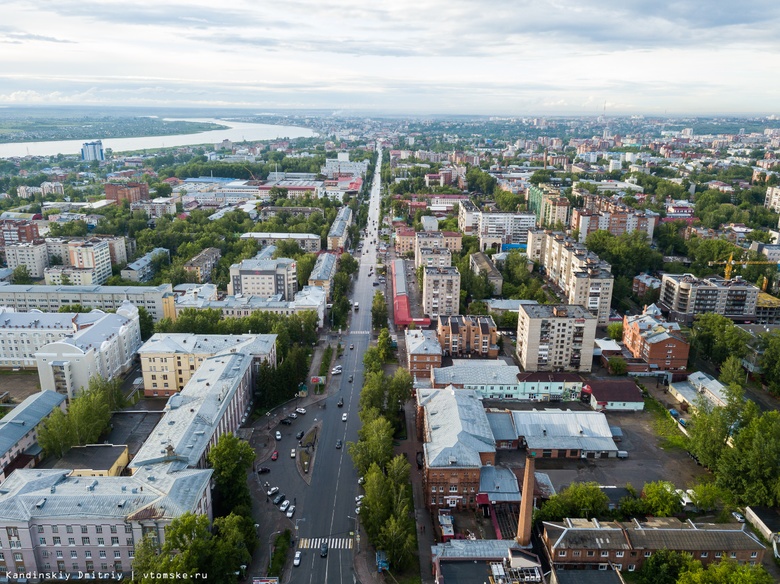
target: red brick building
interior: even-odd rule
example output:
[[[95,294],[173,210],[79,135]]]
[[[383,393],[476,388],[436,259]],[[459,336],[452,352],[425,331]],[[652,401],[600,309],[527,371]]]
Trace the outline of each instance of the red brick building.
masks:
[[[30,242],[39,238],[39,230],[37,224],[31,221],[23,220],[2,220],[0,223],[0,246],[4,247],[9,244]]]
[[[634,358],[642,361],[652,370],[660,371],[675,370],[686,370],[690,348],[690,344],[681,331],[679,324],[675,322],[666,322],[662,317],[659,309],[654,304],[645,308],[641,315],[629,316],[624,316],[623,327],[623,342],[626,348]]]
[[[126,183],[106,183],[104,186],[106,195],[106,199],[119,203],[126,201],[133,203],[149,199],[149,185],[141,182],[128,182]]]

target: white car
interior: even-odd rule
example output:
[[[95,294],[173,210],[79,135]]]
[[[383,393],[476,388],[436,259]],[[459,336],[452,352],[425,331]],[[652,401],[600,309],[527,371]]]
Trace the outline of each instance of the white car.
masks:
[[[736,512],[732,512],[732,516],[740,523],[745,523],[745,518],[741,513],[734,511]]]
[[[304,415],[306,414],[306,410],[303,408],[296,408],[295,412],[296,411],[299,414]]]
[[[359,485],[363,485],[365,481],[365,479],[362,475],[360,478],[359,476],[358,483]]]
[[[285,500],[280,506],[279,509],[281,512],[285,512],[289,508],[291,504],[289,500]]]
[[[331,372],[332,375],[337,375],[342,374],[342,369],[340,368],[334,368]]]
[[[293,447],[293,449],[291,449],[291,453],[290,457],[294,459],[295,457],[296,459],[296,451]]]
[[[293,565],[297,567],[298,566],[300,566],[302,553],[301,551],[296,551],[294,557]]]
[[[361,508],[360,507],[356,507],[355,512],[358,516],[360,513]]]
[[[348,418],[348,414],[346,413],[345,412],[342,416],[342,421],[345,422],[346,422]]]
[[[357,502],[355,503],[361,504],[363,499],[366,496],[361,494],[361,495],[356,496],[355,500]]]
[[[279,491],[279,487],[273,487],[267,491],[267,496],[272,496],[278,492]]]
[[[298,415],[294,412],[291,413],[287,416],[292,419],[297,419]]]
[[[288,518],[292,518],[294,514],[296,508],[294,504],[287,509],[286,516]]]
[[[277,441],[282,439],[282,436],[280,431],[276,431],[275,436],[275,438]]]

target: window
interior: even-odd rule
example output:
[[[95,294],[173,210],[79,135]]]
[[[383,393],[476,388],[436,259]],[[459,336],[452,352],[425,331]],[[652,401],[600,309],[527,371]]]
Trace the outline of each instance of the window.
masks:
[[[114,558],[116,559],[120,559],[121,557],[121,552],[118,550],[117,549],[114,553]]]
[[[92,552],[88,550],[86,551],[85,552],[85,558],[92,558]]]
[[[54,525],[51,527],[52,533],[58,533],[58,527],[57,525]]]
[[[134,558],[134,549],[130,549],[128,552],[128,554],[130,558]]]
[[[77,550],[72,550],[71,549],[70,554],[71,559],[76,559],[78,558],[78,554]]]
[[[40,526],[37,526],[37,532],[39,533],[43,533],[44,531],[44,527],[42,525],[38,525]]]
[[[567,553],[567,551],[565,550],[559,550],[558,552],[558,556],[561,557],[566,557]]]
[[[622,558],[624,556],[624,552],[622,551],[617,551],[615,555],[616,555],[617,558]]]
[[[588,550],[586,554],[588,558],[589,557],[594,557],[595,555],[595,551],[591,550]]]
[[[580,557],[581,553],[581,551],[577,550],[575,551],[573,551],[573,557]]]
[[[81,526],[81,533],[84,534],[88,533],[88,527],[86,525],[82,525],[84,526]]]
[[[113,533],[117,533],[117,526],[115,525],[111,525],[110,528],[110,532]]]
[[[600,554],[602,558],[603,557],[609,557],[609,551],[607,550],[602,550]]]
[[[96,526],[96,533],[101,534],[103,530],[103,527],[101,526]]]
[[[700,555],[701,558],[707,558],[708,556],[708,552],[702,552]]]
[[[436,493],[437,492],[437,488],[435,485],[431,487],[431,491],[432,493]]]
[[[61,539],[59,536],[55,536],[54,538],[53,536],[53,544],[56,545],[61,545]]]
[[[608,564],[599,564],[599,568],[598,569],[602,571],[606,571],[608,568]]]
[[[63,558],[63,552],[61,550],[57,550],[56,553],[56,557],[59,558]]]
[[[79,564],[77,562],[73,562],[75,563],[72,563],[72,567],[73,571],[78,571],[79,569]]]
[[[90,538],[88,537],[82,537],[82,545],[90,545]]]
[[[24,561],[21,553],[14,553],[14,560],[18,562]]]
[[[722,557],[722,553],[720,552],[716,552],[715,554],[715,558],[720,558]]]
[[[68,538],[68,545],[71,546],[75,546],[75,538]]]
[[[103,571],[107,571],[108,569],[108,564],[106,563],[101,563],[101,570]]]
[[[750,557],[753,558],[757,558],[757,552],[751,552],[751,553]]]
[[[99,546],[103,546],[105,545],[104,540],[104,538],[97,538],[97,542]]]
[[[114,546],[118,546],[119,544],[119,538],[117,537],[111,537],[111,545]]]
[[[127,538],[126,543],[127,541],[126,545],[131,547],[134,545],[133,538]]]
[[[653,552],[647,551],[644,552],[644,557],[651,557],[652,553]]]
[[[66,526],[66,532],[69,533],[73,533],[73,527],[69,525],[70,526]]]
[[[456,485],[450,485],[449,490],[450,493],[457,493],[458,491],[458,486]]]
[[[132,527],[129,525],[124,525],[125,533],[132,533]]]
[[[40,545],[46,545],[46,538],[44,537],[40,537],[39,540]]]
[[[47,558],[49,557],[49,551],[47,550],[43,550],[42,553],[42,557]],[[2,553],[0,553],[0,561],[2,561]]]
[[[614,564],[614,568],[618,571],[622,571],[622,564]]]
[[[102,559],[106,559],[107,555],[105,550],[99,550],[99,557]]]
[[[731,558],[734,559],[737,557],[737,553],[735,552],[731,552],[730,555]]]

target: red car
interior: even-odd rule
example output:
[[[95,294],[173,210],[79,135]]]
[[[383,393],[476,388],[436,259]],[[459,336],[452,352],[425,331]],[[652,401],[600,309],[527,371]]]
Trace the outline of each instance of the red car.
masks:
[[[271,457],[272,462],[273,461],[276,461],[278,458],[278,451],[274,451]]]

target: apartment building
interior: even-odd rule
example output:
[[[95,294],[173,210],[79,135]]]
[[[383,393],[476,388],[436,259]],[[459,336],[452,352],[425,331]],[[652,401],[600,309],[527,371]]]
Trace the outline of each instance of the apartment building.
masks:
[[[529,259],[540,264],[545,279],[560,291],[569,304],[583,305],[598,317],[598,326],[608,326],[614,280],[611,271],[611,266],[589,251],[584,246],[563,233],[544,230],[536,230],[529,233],[527,253]]]
[[[632,293],[640,298],[644,296],[648,293],[654,290],[660,290],[661,280],[648,274],[642,273],[634,277],[632,283]]]
[[[48,257],[46,251],[46,244],[40,240],[21,243],[14,243],[5,246],[6,261],[9,268],[13,270],[20,266],[25,266],[31,278],[43,278],[45,269],[48,265]]]
[[[33,466],[38,462],[42,455],[37,447],[38,430],[43,422],[58,408],[64,411],[66,407],[65,396],[53,391],[41,391],[30,395],[3,417],[0,421],[0,483],[7,479],[10,474],[18,469]]]
[[[212,273],[221,257],[221,250],[217,248],[211,247],[203,250],[193,258],[185,263],[183,267],[189,273],[194,275],[198,283],[210,282]]]
[[[496,324],[491,316],[477,315],[439,315],[436,334],[440,345],[445,355],[454,357],[471,356],[476,356],[493,359],[498,356],[498,333]]]
[[[44,280],[46,285],[53,286],[67,285],[80,286],[90,286],[100,284],[96,279],[96,271],[89,269],[81,269],[70,267],[57,266],[44,269]]]
[[[323,253],[318,256],[309,278],[308,283],[309,286],[318,286],[325,290],[328,299],[332,299],[332,287],[334,278],[337,271],[337,267],[338,259],[336,254],[332,253]]]
[[[156,322],[164,318],[171,318],[175,320],[176,315],[173,291],[170,283],[157,286],[62,286],[16,285],[0,283],[0,306],[6,306],[20,312],[39,310],[43,312],[57,312],[61,307],[77,305],[105,310],[118,310],[126,300],[135,305],[145,307]]]
[[[503,278],[500,271],[496,268],[490,257],[482,252],[476,252],[470,255],[469,262],[471,271],[478,276],[486,276],[491,285],[494,296],[500,296],[502,291],[503,283]]]
[[[531,213],[520,213],[478,212],[474,214],[477,222],[477,233],[480,239],[480,249],[484,251],[496,245],[509,244],[526,244],[528,236],[528,231],[535,228],[537,217]]]
[[[634,358],[643,361],[651,371],[683,370],[687,369],[687,363],[690,350],[690,344],[680,329],[680,325],[676,322],[667,322],[662,318],[660,310],[653,304],[644,309],[642,314],[633,316],[625,315],[623,321],[623,342],[626,348]]]
[[[419,263],[416,267],[422,266],[431,267],[446,267],[451,266],[452,260],[452,254],[448,248],[435,248],[421,247],[418,256]]]
[[[431,512],[440,509],[477,510],[476,496],[480,486],[481,467],[495,465],[496,448],[493,434],[480,400],[475,392],[470,390],[456,390],[452,387],[445,389],[421,389],[417,391],[417,427],[418,437],[423,443],[423,491],[425,495],[425,505]]]
[[[62,237],[47,237],[45,240],[49,265],[52,266],[60,265],[65,266],[72,266],[70,255],[69,244],[72,242],[85,242],[86,238]],[[98,239],[107,243],[109,251],[109,256],[111,264],[126,264],[128,260],[128,247],[134,248],[134,240],[129,240],[123,236],[97,236],[89,239]]]
[[[266,221],[271,218],[281,215],[297,216],[301,216],[307,219],[315,214],[323,214],[322,209],[317,207],[294,207],[272,206],[264,206],[259,209],[259,221]]]
[[[424,231],[415,233],[415,245],[414,249],[416,259],[421,248],[447,248],[451,253],[460,252],[462,248],[462,234],[458,232],[441,231],[429,232]]]
[[[597,321],[596,317],[581,305],[520,305],[518,314],[517,345],[516,352],[522,369],[526,371],[565,371],[590,372],[592,367],[593,350]]]
[[[81,241],[69,241],[68,248],[69,266],[76,269],[94,271],[93,283],[98,285],[102,284],[112,275],[111,262],[111,255],[108,241],[98,238],[91,238]]]
[[[423,313],[432,318],[442,315],[458,314],[460,298],[460,274],[456,267],[425,267],[423,273]]]
[[[471,235],[478,230],[478,218],[480,214],[479,208],[470,200],[463,200],[459,202],[458,225],[458,229],[463,233],[467,235]]]
[[[352,211],[349,207],[345,206],[339,210],[335,219],[329,231],[327,239],[327,249],[334,251],[341,251],[347,248],[349,236],[349,228],[353,223]]]
[[[69,399],[88,386],[91,378],[96,376],[111,379],[128,371],[132,365],[136,352],[142,345],[141,339],[138,308],[126,301],[114,314],[107,314],[92,324],[77,331],[71,336],[45,344],[34,353],[41,387],[44,391],[48,389],[67,395]]]
[[[415,252],[416,232],[413,228],[407,227],[398,227],[395,232],[395,250],[397,255],[403,255]]]
[[[71,336],[81,330],[94,324],[106,316],[101,310],[87,313],[64,313],[18,312],[6,307],[0,307],[0,368],[34,368],[36,364],[35,353],[46,344]]]
[[[121,272],[121,278],[132,281],[143,283],[152,280],[156,273],[156,269],[161,265],[166,265],[170,263],[170,253],[168,249],[164,248],[154,248],[153,250],[127,265]]]
[[[283,300],[280,294],[269,298],[249,295],[233,296],[227,296],[219,300],[202,295],[197,288],[184,295],[175,296],[175,315],[186,309],[211,309],[220,310],[224,318],[234,318],[248,316],[256,312],[271,312],[287,316],[294,314],[304,314],[312,311],[317,317],[318,326],[323,328],[324,324],[327,296],[325,290],[317,286],[305,286],[297,292],[293,300]]]
[[[619,202],[600,195],[593,195],[583,191],[583,208],[573,210],[570,225],[573,230],[577,230],[579,234],[579,242],[584,243],[586,236],[598,230],[604,230],[616,236],[637,231],[644,232],[647,236],[648,241],[652,240],[654,229],[659,220],[659,215],[651,211],[633,209]]]
[[[738,321],[752,320],[756,312],[759,289],[755,286],[737,276],[729,281],[717,275],[706,278],[698,278],[690,274],[663,274],[659,302],[659,307],[669,320],[688,324],[692,323],[696,315],[706,313],[716,313]]]
[[[764,207],[769,209],[777,213],[780,213],[780,186],[768,186],[765,195]]]
[[[429,379],[432,369],[441,367],[442,361],[442,348],[434,331],[415,329],[405,329],[405,339],[407,359],[407,368],[414,379]]]
[[[249,259],[230,266],[230,279],[228,285],[228,295],[252,295],[267,298],[280,295],[283,300],[291,300],[297,291],[297,275],[296,262],[289,258],[279,258],[275,259]]]
[[[170,197],[158,197],[151,200],[140,200],[131,204],[131,209],[144,211],[150,219],[157,219],[167,215],[176,215],[177,209],[177,199]]]
[[[222,354],[239,353],[253,356],[253,374],[257,373],[262,363],[267,363],[275,368],[277,364],[276,351],[276,334],[259,335],[199,335],[187,333],[158,334],[154,335],[138,349],[144,383],[144,393],[145,397],[171,396],[183,389],[197,373],[203,362],[213,356]]]
[[[536,216],[538,225],[542,227],[554,227],[557,225],[568,225],[570,202],[564,197],[562,197],[559,189],[548,184],[541,184],[537,186],[532,185],[528,187],[527,198],[528,210]]]
[[[726,560],[753,565],[761,563],[766,547],[744,527],[735,530],[728,525],[716,524],[699,524],[670,517],[664,518],[635,519],[629,522],[599,521],[595,519],[567,518],[560,522],[543,522],[542,540],[555,569],[604,570],[611,565],[618,570],[632,572],[639,570],[653,554],[662,550],[669,550],[688,554],[705,565]]]
[[[142,182],[129,182],[125,183],[106,183],[104,186],[106,196],[106,200],[119,204],[125,201],[129,202],[130,204],[149,199],[149,184]]]
[[[0,220],[0,246],[4,247],[11,244],[31,242],[39,238],[39,229],[37,224],[31,221],[23,220],[12,220]]]
[[[263,248],[271,245],[275,245],[282,241],[293,241],[304,251],[308,253],[318,253],[322,248],[321,236],[313,234],[291,233],[267,232],[249,232],[241,235],[241,239],[254,239],[258,241],[258,247]]]

